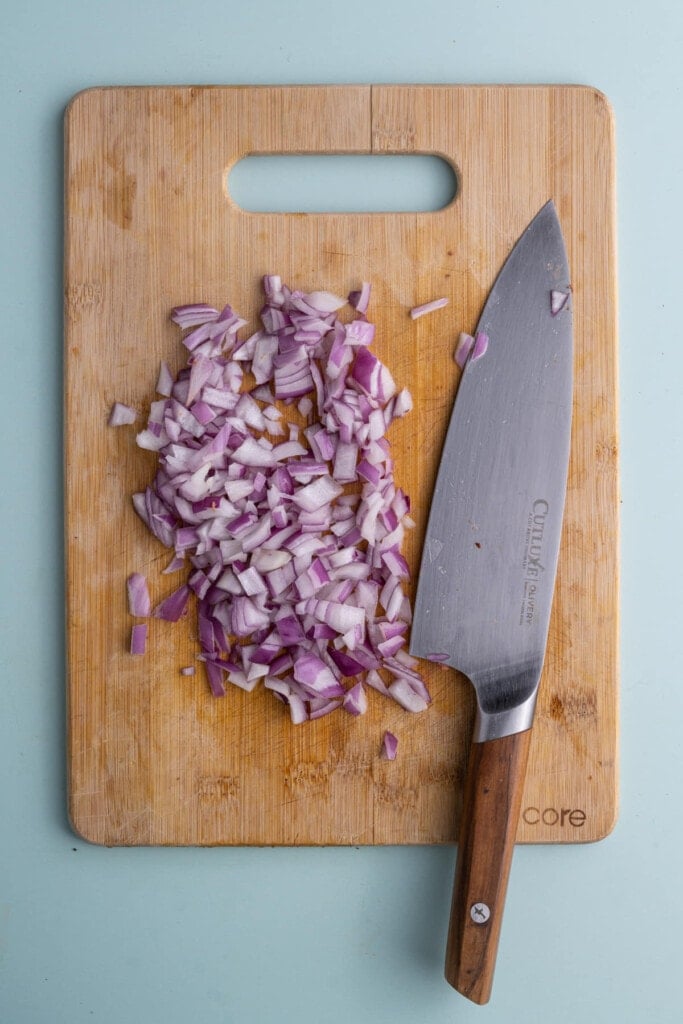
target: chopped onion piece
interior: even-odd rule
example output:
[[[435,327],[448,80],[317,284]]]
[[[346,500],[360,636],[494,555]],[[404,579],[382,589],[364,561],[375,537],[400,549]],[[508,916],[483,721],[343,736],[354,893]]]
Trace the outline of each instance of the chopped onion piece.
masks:
[[[367,710],[368,704],[367,695],[361,682],[359,682],[346,692],[342,702],[344,709],[352,715],[357,716],[364,714]]]
[[[303,511],[310,512],[315,511],[328,504],[342,493],[343,487],[328,475],[317,479],[311,483],[297,490],[293,495],[293,500]]]
[[[386,696],[390,696],[386,685],[376,669],[370,669],[365,676],[365,682],[374,689]]]
[[[312,653],[305,653],[298,658],[294,666],[294,677],[311,695],[329,698],[344,696],[345,691],[328,666],[318,657]]]
[[[474,362],[484,356],[488,348],[489,338],[487,334],[483,332],[479,332],[475,335],[474,344],[472,349],[470,358],[472,362]]]
[[[166,361],[161,361],[156,387],[157,393],[167,397],[171,397],[174,381],[170,368]]]
[[[382,364],[364,345],[358,349],[351,374],[353,378],[367,394],[381,402],[385,402],[395,393],[396,389],[393,379],[387,367]]]
[[[565,306],[569,297],[569,292],[566,293],[559,290],[552,290],[550,294],[551,315],[556,316]]]
[[[348,297],[349,304],[353,306],[360,314],[365,314],[368,308],[371,290],[371,284],[368,282],[363,282],[360,290],[351,292]]]
[[[145,617],[150,615],[151,607],[151,603],[146,578],[142,575],[138,573],[133,573],[128,577],[127,586],[129,609],[131,615]]]
[[[169,621],[176,622],[186,613],[190,590],[189,586],[183,585],[175,591],[159,605],[154,609],[154,616]]]
[[[461,332],[455,352],[454,358],[458,366],[463,370],[474,345],[474,337],[466,333]]]
[[[208,321],[212,321],[218,318],[219,311],[205,304],[193,304],[176,307],[171,311],[171,319],[183,328],[204,324]]]
[[[330,313],[335,312],[346,304],[346,300],[334,295],[327,291],[316,291],[308,294],[307,299],[311,306],[323,313]]]
[[[389,760],[393,760],[396,758],[398,743],[397,737],[388,730],[384,734],[382,748],[384,757]]]
[[[133,655],[144,655],[146,652],[147,628],[147,624],[137,624],[132,627],[131,634],[130,653]]]
[[[180,671],[182,676],[194,676],[196,671],[194,666],[185,666],[187,667],[182,667]]]
[[[393,407],[393,417],[402,417],[412,410],[413,406],[412,396],[409,390],[404,387],[396,396]]]
[[[398,703],[407,710],[411,712],[420,712],[424,710],[428,707],[427,701],[417,693],[411,686],[409,680],[402,677],[394,680],[388,687],[389,695]]]
[[[117,401],[112,405],[108,421],[108,425],[113,427],[117,426],[126,425],[134,423],[137,417],[137,412],[131,407]]]
[[[410,310],[410,315],[412,319],[416,319],[424,315],[444,307],[448,304],[449,300],[445,297],[430,301],[430,302],[414,307]]]

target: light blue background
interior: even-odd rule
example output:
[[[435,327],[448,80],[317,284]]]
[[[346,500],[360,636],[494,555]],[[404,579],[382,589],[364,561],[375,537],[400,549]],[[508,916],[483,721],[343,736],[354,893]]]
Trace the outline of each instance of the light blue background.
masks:
[[[3,10],[0,199],[3,208],[2,315],[2,650],[0,902],[0,1019],[8,1024],[185,1024],[193,1021],[248,1024],[464,1024],[471,1021],[672,1024],[683,1019],[680,962],[681,881],[680,476],[682,342],[680,338],[682,130],[681,108],[683,16],[675,0],[476,0],[390,0],[337,3],[126,0],[37,0]],[[604,90],[615,107],[618,133],[623,556],[622,795],[620,821],[611,838],[589,847],[522,847],[516,853],[493,999],[487,1008],[472,1007],[442,982],[442,957],[454,850],[437,848],[345,849],[106,849],[90,846],[69,833],[64,810],[64,712],[61,473],[61,119],[66,102],[78,89],[98,84],[370,82],[586,83]]]

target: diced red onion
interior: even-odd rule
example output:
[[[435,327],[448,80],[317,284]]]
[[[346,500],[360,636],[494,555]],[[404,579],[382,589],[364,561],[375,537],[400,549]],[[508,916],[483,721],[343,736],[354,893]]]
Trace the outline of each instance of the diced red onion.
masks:
[[[396,736],[388,730],[384,734],[382,747],[385,758],[389,760],[394,760],[397,754],[398,740]]]
[[[171,397],[174,380],[170,368],[166,362],[162,361],[160,365],[157,381],[156,388],[157,393],[167,397]]]
[[[185,666],[187,667],[182,667],[180,671],[182,676],[194,676],[196,671],[194,666]]]
[[[136,411],[132,407],[117,401],[112,406],[107,424],[112,427],[131,424],[135,422],[137,415]]]
[[[159,466],[154,483],[132,499],[136,511],[154,535],[177,554],[165,572],[189,566],[189,580],[155,608],[154,615],[176,622],[186,611],[192,591],[196,597],[199,645],[212,693],[223,696],[227,683],[250,692],[260,681],[287,705],[293,724],[327,715],[341,706],[356,716],[368,707],[364,683],[413,711],[428,706],[429,695],[404,647],[412,610],[401,585],[409,570],[400,550],[405,529],[411,524],[408,498],[394,485],[392,456],[385,434],[390,423],[413,408],[409,391],[397,389],[390,372],[370,350],[376,328],[366,320],[370,284],[348,297],[358,316],[345,325],[335,315],[345,302],[329,291],[290,291],[275,274],[263,278],[266,302],[261,314],[262,328],[241,341],[237,332],[246,324],[227,304],[221,312],[203,304],[175,308],[172,319],[190,332],[182,340],[191,355],[175,381],[163,362],[156,385],[163,400],[152,402],[147,428],[138,435],[138,445],[158,452]],[[297,405],[298,414],[313,420],[303,429],[285,420],[274,399]],[[362,484],[361,494],[345,493],[345,484]],[[379,673],[386,668],[394,679],[388,686]],[[278,445],[264,435],[288,437]]]
[[[474,337],[469,334],[462,332],[459,336],[459,338],[454,357],[458,366],[463,370],[474,345]]]
[[[404,416],[413,409],[412,394],[404,387],[395,397],[392,411],[393,417],[400,418]]]
[[[336,710],[342,703],[338,700],[323,700],[317,701],[310,701],[309,705],[311,709],[309,715],[310,720],[315,720],[325,716]]]
[[[129,607],[130,614],[134,616],[146,617],[150,615],[151,607],[151,603],[146,578],[142,575],[138,573],[133,573],[128,578],[127,583],[127,587]]]
[[[344,689],[326,664],[314,654],[306,652],[300,655],[294,663],[294,679],[302,685],[311,695],[329,698],[343,697],[345,693]]]
[[[470,357],[471,361],[474,362],[484,356],[488,348],[489,338],[487,334],[483,332],[479,332],[475,335],[474,344]]]
[[[386,696],[390,696],[388,689],[377,669],[369,669],[366,674],[365,678],[365,682],[371,687]]]
[[[163,574],[170,574],[184,568],[186,564],[185,559],[182,557],[175,556],[162,571]]]
[[[382,364],[364,345],[358,348],[351,374],[352,377],[368,395],[382,403],[388,400],[395,393],[396,389],[393,379],[387,367]]]
[[[551,315],[556,316],[565,306],[569,297],[569,293],[566,293],[559,290],[551,290],[550,297]]]
[[[217,664],[214,661],[206,660],[205,665],[208,682],[214,696],[224,696],[226,691],[224,685],[224,670]]]
[[[313,309],[323,314],[335,312],[341,308],[346,304],[346,300],[337,296],[327,291],[314,291],[307,296],[307,301]]]
[[[297,490],[293,495],[293,501],[304,511],[311,512],[326,506],[342,493],[343,489],[334,479],[328,475],[317,479],[309,484]]]
[[[131,634],[130,653],[133,655],[144,655],[146,652],[147,630],[147,624],[137,624],[132,627]]]
[[[346,711],[355,716],[363,715],[367,710],[368,704],[367,695],[361,682],[358,682],[345,693],[342,703],[342,705]]]
[[[371,284],[368,282],[363,282],[360,290],[350,292],[348,298],[349,304],[353,306],[360,314],[365,314],[368,308],[371,290]]]
[[[154,609],[154,616],[169,621],[176,622],[186,613],[190,593],[190,589],[188,585],[183,585],[175,591],[159,605]]]
[[[429,704],[411,687],[409,680],[403,678],[397,678],[388,687],[388,691],[391,697],[398,703],[407,710],[411,712],[419,712],[425,710]]]
[[[410,315],[412,319],[416,319],[424,315],[444,307],[448,304],[449,300],[445,297],[436,299],[424,304],[413,307],[410,311]]]
[[[375,325],[363,319],[357,319],[346,325],[346,333],[345,340],[347,344],[355,346],[358,345],[368,346],[373,342],[375,334]]]
[[[171,320],[183,328],[200,325],[213,321],[218,318],[219,314],[218,310],[205,304],[191,304],[182,306],[176,307],[171,311]]]

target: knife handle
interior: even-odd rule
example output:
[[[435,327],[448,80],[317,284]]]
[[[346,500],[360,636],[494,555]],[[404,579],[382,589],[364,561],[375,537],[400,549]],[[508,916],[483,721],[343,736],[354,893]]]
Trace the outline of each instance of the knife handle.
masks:
[[[468,765],[446,956],[445,978],[455,989],[475,1003],[484,1004],[490,997],[508,879],[517,829],[524,785],[531,730],[508,736],[472,744]]]

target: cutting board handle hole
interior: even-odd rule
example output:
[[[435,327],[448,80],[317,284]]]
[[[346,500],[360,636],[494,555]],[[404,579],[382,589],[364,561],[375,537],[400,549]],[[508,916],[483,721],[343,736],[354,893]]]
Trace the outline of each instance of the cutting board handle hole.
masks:
[[[436,212],[450,205],[458,193],[458,180],[453,166],[441,156],[421,154],[379,155],[344,154],[248,155],[237,162],[225,176],[226,195],[238,208],[251,213],[339,213]]]

